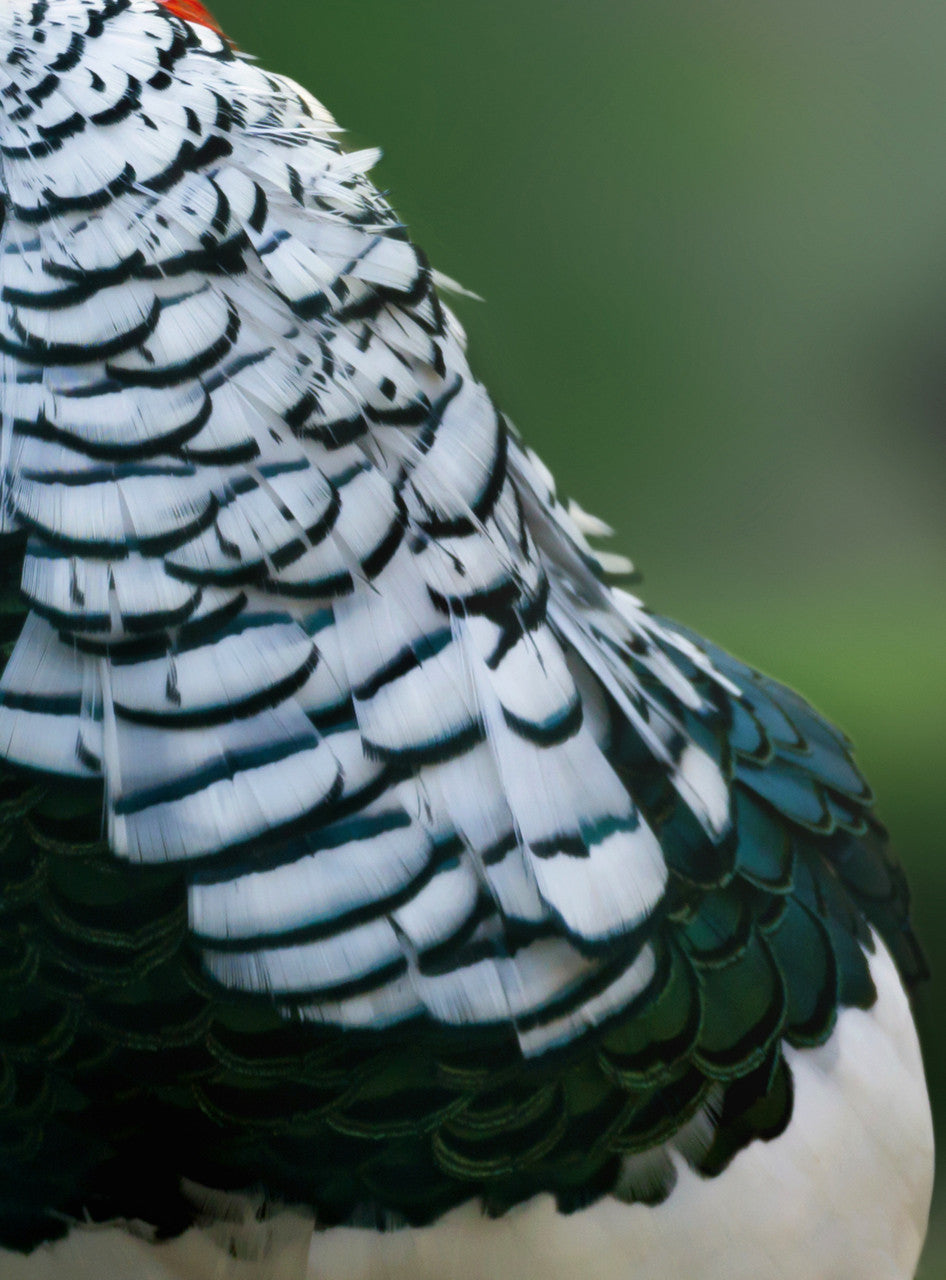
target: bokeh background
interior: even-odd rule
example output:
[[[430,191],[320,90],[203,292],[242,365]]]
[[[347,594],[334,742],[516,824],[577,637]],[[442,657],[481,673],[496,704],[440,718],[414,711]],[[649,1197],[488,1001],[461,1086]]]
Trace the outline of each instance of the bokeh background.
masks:
[[[477,367],[509,415],[557,472],[562,490],[611,522],[643,573],[646,600],[797,687],[853,737],[913,884],[918,924],[935,973],[917,1008],[943,1150],[946,1142],[946,394],[946,6],[939,0],[581,0],[216,0],[215,13],[240,45],[311,87],[349,130],[349,145],[383,144],[387,155],[376,175],[435,264],[489,301],[460,304]],[[946,1183],[943,1179],[921,1277],[946,1277]]]

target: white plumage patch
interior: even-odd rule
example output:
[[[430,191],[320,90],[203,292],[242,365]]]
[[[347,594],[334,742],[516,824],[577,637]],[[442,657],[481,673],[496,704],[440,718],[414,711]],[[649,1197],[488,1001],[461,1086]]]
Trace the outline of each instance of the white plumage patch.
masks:
[[[105,781],[108,837],[117,856],[149,864],[178,860],[188,868],[190,921],[210,974],[229,987],[271,994],[311,1019],[358,1026],[424,1016],[449,1024],[520,1020],[523,1051],[538,1055],[613,1015],[646,983],[652,958],[633,937],[662,905],[669,872],[659,842],[614,755],[623,734],[637,735],[714,843],[729,830],[729,794],[723,766],[685,724],[703,705],[672,640],[605,587],[586,537],[607,531],[578,507],[566,515],[541,464],[523,451],[465,360],[462,330],[437,297],[430,269],[365,175],[376,153],[341,154],[330,117],[306,93],[232,55],[209,28],[187,28],[150,0],[134,0],[90,38],[88,0],[58,0],[45,46],[29,39],[30,5],[14,0],[3,26],[3,90],[23,108],[6,116],[0,145],[9,200],[2,236],[3,523],[31,531],[22,585],[35,611],[0,684],[0,752],[21,764]],[[75,73],[45,81],[53,58],[80,50]],[[612,975],[600,950],[612,946],[624,957]]]

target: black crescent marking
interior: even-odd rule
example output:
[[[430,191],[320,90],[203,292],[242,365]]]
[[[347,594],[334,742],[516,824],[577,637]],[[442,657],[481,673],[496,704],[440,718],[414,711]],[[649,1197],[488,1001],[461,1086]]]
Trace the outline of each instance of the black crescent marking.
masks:
[[[205,393],[202,405],[195,417],[173,431],[144,441],[135,439],[124,442],[94,442],[51,423],[43,412],[33,423],[19,418],[14,424],[15,434],[46,441],[61,443],[86,456],[101,461],[146,460],[175,450],[194,437],[205,426],[211,415],[213,406],[210,396]]]
[[[208,728],[247,718],[284,702],[302,688],[317,666],[319,657],[314,645],[305,661],[292,673],[264,689],[220,706],[207,707],[186,711],[176,710],[167,712],[129,707],[118,702],[114,703],[116,715],[127,722],[152,727],[175,729]]]

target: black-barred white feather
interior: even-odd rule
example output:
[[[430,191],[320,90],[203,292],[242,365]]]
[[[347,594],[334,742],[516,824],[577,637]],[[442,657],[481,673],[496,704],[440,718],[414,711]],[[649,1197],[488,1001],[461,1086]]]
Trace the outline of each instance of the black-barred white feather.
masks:
[[[5,522],[31,531],[22,584],[36,611],[3,678],[0,751],[20,764],[105,779],[109,841],[117,855],[139,862],[187,861],[191,925],[210,974],[232,988],[270,993],[314,1019],[357,1025],[426,1014],[445,1023],[514,1021],[530,1054],[578,1035],[638,994],[653,966],[635,933],[661,905],[668,874],[659,842],[609,755],[613,707],[673,773],[680,795],[714,840],[728,829],[728,793],[717,763],[639,684],[627,656],[643,647],[641,661],[691,709],[700,699],[658,634],[602,585],[589,547],[466,364],[460,329],[436,295],[429,268],[364,174],[375,154],[342,155],[326,112],[295,86],[234,57],[225,43],[142,0],[118,4],[103,27],[88,0],[61,0],[49,28],[78,69],[46,90],[53,48],[28,43],[29,6],[16,6],[3,92],[22,105],[1,144],[9,208],[0,243],[5,271],[0,323]],[[64,144],[82,131],[81,152]]]
[[[363,173],[375,154],[342,155],[330,117],[303,91],[234,57],[224,42],[142,0],[117,4],[104,26],[87,0],[60,0],[45,47],[28,43],[29,6],[20,4],[10,25],[5,94],[21,104],[1,146],[10,205],[0,244],[4,265],[0,334],[4,404],[4,521],[31,532],[22,585],[37,612],[3,677],[0,750],[22,764],[105,778],[109,838],[117,855],[141,862],[187,861],[192,925],[211,974],[230,987],[272,993],[312,1017],[343,1023],[410,1017],[542,1024],[541,1008],[556,1007],[555,1034],[521,1033],[533,1053],[613,1013],[638,991],[648,949],[634,937],[662,903],[668,876],[665,854],[611,748],[628,731],[669,774],[680,798],[711,842],[727,841],[731,798],[713,741],[692,736],[703,705],[686,663],[728,688],[724,677],[639,608],[607,588],[578,524],[557,504],[547,472],[522,449],[465,362],[461,331],[436,294],[428,267]],[[68,52],[78,71],[49,86],[49,61]],[[79,131],[86,135],[79,153],[64,144]]]

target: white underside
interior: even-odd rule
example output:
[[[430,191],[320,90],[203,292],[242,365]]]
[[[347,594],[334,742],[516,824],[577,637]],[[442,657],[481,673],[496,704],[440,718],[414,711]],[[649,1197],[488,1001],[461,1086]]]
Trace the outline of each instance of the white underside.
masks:
[[[820,1049],[788,1053],[795,1081],[795,1112],[787,1133],[772,1143],[752,1143],[718,1179],[702,1180],[678,1158],[679,1183],[660,1207],[628,1206],[609,1199],[568,1217],[557,1215],[550,1197],[540,1197],[499,1220],[488,1220],[472,1205],[454,1211],[430,1228],[384,1233],[339,1228],[313,1235],[308,1220],[288,1213],[272,1222],[263,1260],[235,1261],[207,1234],[194,1231],[171,1243],[153,1246],[116,1227],[76,1230],[66,1241],[40,1249],[27,1258],[0,1254],[1,1280],[815,1280],[912,1280],[926,1230],[933,1176],[932,1126],[920,1052],[907,1000],[888,952],[880,945],[871,965],[879,999],[871,1011],[845,1010],[829,1043]]]

